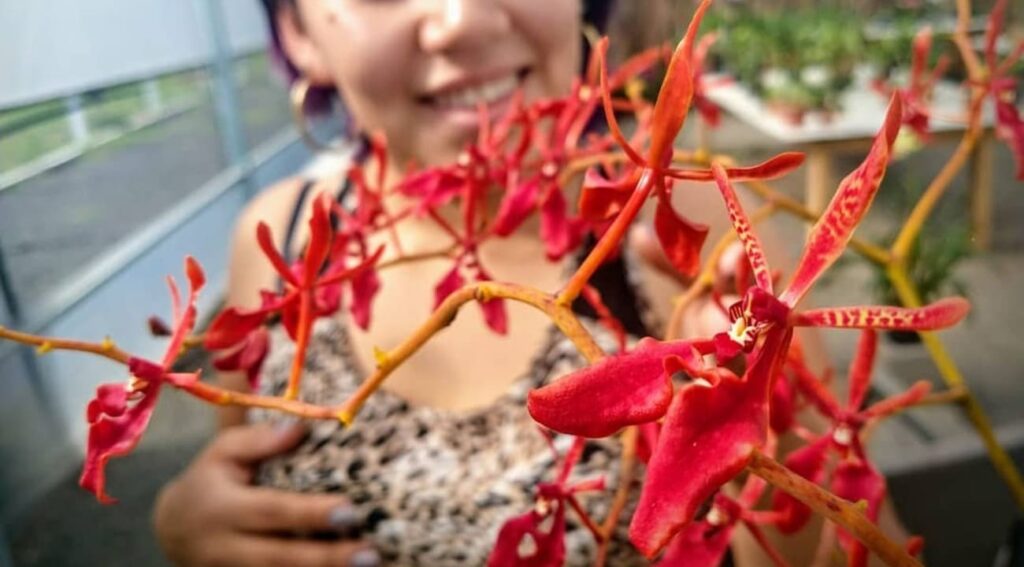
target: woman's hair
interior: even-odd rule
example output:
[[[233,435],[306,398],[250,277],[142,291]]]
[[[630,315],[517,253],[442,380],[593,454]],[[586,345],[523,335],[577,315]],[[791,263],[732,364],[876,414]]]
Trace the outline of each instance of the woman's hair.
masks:
[[[271,39],[268,48],[271,59],[284,75],[290,85],[301,76],[299,71],[287,58],[281,46],[275,15],[280,8],[287,7],[296,10],[296,0],[261,0],[268,22]],[[590,25],[601,33],[605,33],[615,0],[581,0],[583,5],[582,21],[584,25]],[[334,87],[312,87],[307,94],[304,108],[308,113],[319,114],[329,112],[336,93]],[[581,36],[584,57],[580,65],[584,65],[589,55],[589,43]]]

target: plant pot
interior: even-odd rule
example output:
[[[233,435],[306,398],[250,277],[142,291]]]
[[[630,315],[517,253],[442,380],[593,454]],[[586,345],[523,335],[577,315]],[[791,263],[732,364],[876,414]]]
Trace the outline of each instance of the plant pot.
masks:
[[[768,110],[786,124],[793,126],[799,126],[803,124],[806,113],[806,109],[802,107],[780,102],[769,102],[767,106]]]
[[[877,354],[877,363],[880,367],[884,367],[887,374],[898,380],[902,387],[908,387],[915,382],[922,379],[929,380],[936,388],[942,384],[938,369],[916,333],[912,332],[887,332],[884,340],[879,342]]]

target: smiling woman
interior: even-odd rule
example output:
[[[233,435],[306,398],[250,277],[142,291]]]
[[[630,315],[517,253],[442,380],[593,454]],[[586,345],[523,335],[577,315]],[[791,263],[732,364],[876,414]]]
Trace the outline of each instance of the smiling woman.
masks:
[[[534,483],[547,476],[553,462],[549,445],[522,408],[526,390],[583,363],[540,312],[511,308],[501,321],[516,333],[508,337],[479,332],[485,322],[495,328],[494,310],[469,310],[394,373],[381,394],[370,399],[360,415],[360,427],[346,430],[335,424],[319,424],[306,439],[292,426],[272,432],[263,425],[240,425],[272,419],[270,413],[224,411],[224,431],[192,466],[163,492],[156,513],[157,531],[168,555],[182,564],[205,565],[230,556],[232,564],[259,565],[287,555],[289,565],[306,565],[331,556],[335,564],[480,565],[486,561],[502,523],[532,507]],[[317,112],[336,94],[362,137],[387,140],[387,159],[358,160],[360,176],[389,187],[402,178],[410,162],[428,166],[459,162],[464,147],[477,139],[482,107],[496,120],[515,104],[557,99],[569,93],[587,52],[582,30],[585,24],[602,29],[611,2],[568,0],[460,0],[401,2],[358,0],[265,1],[279,51],[294,82],[310,86],[304,108]],[[308,339],[307,356],[320,370],[306,369],[300,399],[320,403],[340,401],[359,386],[376,345],[397,345],[428,313],[408,306],[435,304],[435,289],[423,283],[451,280],[452,258],[395,265],[377,276],[372,326],[356,315],[321,321]],[[260,289],[275,289],[279,280],[252,236],[262,222],[289,259],[295,257],[309,237],[304,221],[317,201],[312,192],[325,191],[344,205],[350,176],[347,164],[327,178],[286,180],[259,195],[240,219],[232,255],[228,302],[242,309],[260,306]],[[570,262],[551,262],[536,219],[529,219],[519,232],[500,241],[486,240],[474,251],[477,277],[526,282],[541,289],[558,289]],[[432,218],[409,218],[365,243],[370,251],[390,238],[401,241],[401,250],[388,247],[381,262],[435,252],[450,236]],[[646,314],[620,263],[609,264],[613,287],[602,289],[616,313],[640,335]],[[260,383],[261,392],[279,394],[287,385],[292,351],[280,328],[272,329]],[[621,453],[616,441],[588,442],[575,474],[602,473]],[[597,543],[576,519],[569,521],[568,564],[591,564]],[[617,566],[644,561],[626,542],[624,522],[608,557]],[[225,371],[220,380],[232,389],[249,389],[247,376]],[[463,221],[457,206],[437,207],[438,215],[456,227]],[[295,538],[313,532],[332,532],[338,540]],[[249,487],[254,474],[259,480],[285,490]],[[608,349],[617,341],[607,332],[597,331]],[[387,197],[396,207],[409,198],[394,192]],[[259,467],[260,460],[293,450],[290,454]],[[572,261],[567,247],[557,255]],[[254,526],[261,509],[269,514]]]

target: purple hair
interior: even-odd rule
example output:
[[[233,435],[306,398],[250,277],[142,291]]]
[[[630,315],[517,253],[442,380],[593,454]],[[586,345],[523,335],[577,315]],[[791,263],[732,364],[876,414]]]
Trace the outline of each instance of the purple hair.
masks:
[[[268,49],[271,60],[284,75],[290,86],[300,75],[298,69],[288,60],[281,46],[275,15],[278,9],[286,5],[295,8],[295,0],[261,0],[268,22],[271,39]],[[615,0],[583,0],[582,23],[591,25],[601,33],[605,32]],[[311,87],[306,96],[305,105],[306,112],[312,114],[321,114],[328,113],[336,96],[334,87]],[[584,66],[589,57],[589,43],[582,37],[583,59],[580,65]]]

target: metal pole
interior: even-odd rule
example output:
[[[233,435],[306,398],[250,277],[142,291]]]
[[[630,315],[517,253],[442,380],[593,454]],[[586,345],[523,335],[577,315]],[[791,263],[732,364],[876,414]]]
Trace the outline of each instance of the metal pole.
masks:
[[[233,61],[224,12],[221,0],[198,0],[206,9],[206,18],[211,40],[212,56],[210,67],[213,89],[213,95],[218,124],[225,151],[230,163],[240,165],[243,171],[243,179],[249,192],[252,192],[249,174],[252,168],[248,154],[239,97],[233,73]]]
[[[84,145],[88,142],[89,136],[88,125],[83,107],[81,94],[76,94],[66,97],[65,104],[67,111],[67,119],[69,128],[73,141],[77,145]]]

